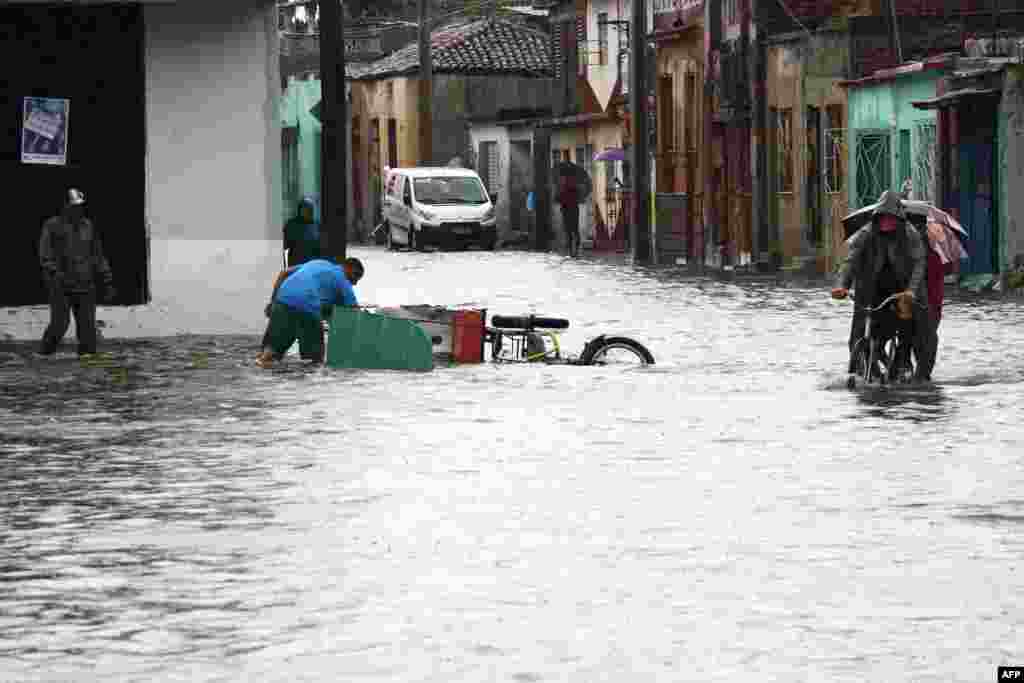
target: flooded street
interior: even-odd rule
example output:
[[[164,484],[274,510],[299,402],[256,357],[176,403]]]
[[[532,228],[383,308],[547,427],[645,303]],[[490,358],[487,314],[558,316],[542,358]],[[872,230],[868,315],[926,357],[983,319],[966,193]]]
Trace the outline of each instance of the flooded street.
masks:
[[[738,681],[993,681],[997,665],[1024,664],[1024,420],[1024,304],[1008,300],[954,300],[947,303],[933,387],[863,393],[842,387],[851,304],[829,300],[826,289],[762,282],[725,283],[597,261],[517,252],[410,254],[355,247],[368,270],[357,291],[363,303],[486,306],[491,314],[539,313],[572,320],[562,342],[574,354],[600,332],[632,336],[652,350],[658,365],[644,369],[494,365],[442,367],[425,374],[310,369],[294,356],[273,372],[254,367],[257,335],[107,340],[100,359],[84,365],[67,348],[55,358],[37,360],[28,341],[0,346],[0,679],[15,681]]]

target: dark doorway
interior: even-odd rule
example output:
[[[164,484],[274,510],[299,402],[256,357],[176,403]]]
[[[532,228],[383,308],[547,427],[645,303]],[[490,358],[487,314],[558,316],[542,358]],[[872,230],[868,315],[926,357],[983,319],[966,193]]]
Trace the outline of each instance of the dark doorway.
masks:
[[[388,120],[388,165],[392,168],[398,168],[398,150],[397,123],[396,119],[392,118]]]
[[[989,274],[998,272],[997,247],[997,204],[996,199],[998,190],[997,163],[999,156],[996,125],[998,108],[997,101],[990,98],[975,98],[969,106],[958,109],[960,137],[958,153],[959,219],[969,235],[967,249],[969,256],[960,271],[965,274]]]
[[[504,200],[508,202],[510,227],[514,231],[530,232],[529,216],[526,210],[526,199],[529,192],[533,190],[533,180],[532,145],[530,140],[512,140],[510,144],[510,163],[507,196]]]
[[[5,186],[5,265],[0,271],[0,305],[29,305],[47,302],[38,264],[38,242],[43,221],[60,211],[68,187],[77,187],[86,193],[90,214],[100,234],[114,274],[120,304],[139,304],[149,301],[145,199],[145,117],[144,28],[142,11],[137,5],[71,6],[0,6],[0,59],[5,73],[0,85],[0,158]],[[68,98],[67,161],[65,166],[21,163],[21,140],[24,97]]]
[[[806,109],[806,120],[805,124],[807,161],[806,166],[805,219],[807,241],[815,248],[822,248],[822,226],[823,222],[821,176],[822,126],[822,113],[820,108],[811,106]]]

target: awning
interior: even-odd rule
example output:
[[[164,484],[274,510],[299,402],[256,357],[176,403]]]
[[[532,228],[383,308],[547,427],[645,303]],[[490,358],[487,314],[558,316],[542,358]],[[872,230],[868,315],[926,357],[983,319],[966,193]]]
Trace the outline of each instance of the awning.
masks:
[[[996,89],[982,89],[970,88],[950,92],[938,97],[927,100],[911,102],[915,108],[924,110],[937,109],[956,105],[960,100],[972,97],[993,96],[997,96],[1001,95],[1001,91]]]

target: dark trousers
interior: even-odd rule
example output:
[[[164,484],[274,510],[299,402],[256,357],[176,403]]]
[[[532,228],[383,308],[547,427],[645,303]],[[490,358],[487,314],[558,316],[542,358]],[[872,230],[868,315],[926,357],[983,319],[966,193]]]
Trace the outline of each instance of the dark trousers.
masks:
[[[941,319],[928,309],[919,310],[915,306],[915,339],[914,350],[917,363],[917,375],[919,379],[930,380],[937,356],[938,338],[937,330]]]
[[[96,318],[96,295],[95,291],[85,292],[66,292],[57,286],[50,289],[50,322],[44,333],[40,351],[45,354],[53,353],[67,332],[70,322],[70,314],[74,313],[79,354],[96,353],[97,347]]]
[[[580,211],[578,204],[571,204],[567,205],[561,205],[561,211],[563,226],[566,234],[568,254],[573,255],[578,254],[581,240],[579,227]]]

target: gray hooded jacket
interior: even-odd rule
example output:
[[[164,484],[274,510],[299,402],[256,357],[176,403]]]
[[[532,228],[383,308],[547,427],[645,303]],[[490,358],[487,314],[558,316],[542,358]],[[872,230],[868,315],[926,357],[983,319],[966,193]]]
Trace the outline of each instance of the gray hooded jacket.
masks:
[[[859,230],[847,240],[848,255],[839,272],[836,285],[845,289],[855,288],[857,300],[863,305],[873,305],[878,279],[887,261],[906,290],[912,291],[918,304],[927,301],[925,272],[926,266],[926,253],[922,239],[917,229],[907,220],[898,194],[888,191],[883,195],[870,223]],[[889,238],[880,234],[877,218],[883,214],[893,215],[903,220],[902,233]]]
[[[112,278],[111,270],[92,222],[84,217],[75,225],[62,214],[49,219],[44,223],[39,245],[40,264],[48,286],[58,286],[69,292],[90,292],[95,290],[97,277],[106,285],[110,285]]]

